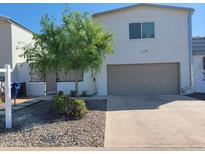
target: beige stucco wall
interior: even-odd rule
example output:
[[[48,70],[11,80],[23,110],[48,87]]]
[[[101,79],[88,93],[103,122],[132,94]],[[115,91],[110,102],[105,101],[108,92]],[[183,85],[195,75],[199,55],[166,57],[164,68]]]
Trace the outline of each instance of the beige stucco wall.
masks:
[[[108,29],[111,29],[114,35],[114,53],[111,55],[106,57],[100,73],[97,76],[97,87],[99,95],[107,95],[107,64],[133,64],[156,63],[179,62],[180,68],[180,88],[186,87],[190,85],[190,67],[189,62],[188,21],[188,11],[184,10],[170,9],[166,8],[143,6],[138,7],[102,15],[96,17],[96,21],[97,21],[103,25]],[[134,22],[155,22],[155,38],[151,39],[139,39],[129,40],[129,23]]]

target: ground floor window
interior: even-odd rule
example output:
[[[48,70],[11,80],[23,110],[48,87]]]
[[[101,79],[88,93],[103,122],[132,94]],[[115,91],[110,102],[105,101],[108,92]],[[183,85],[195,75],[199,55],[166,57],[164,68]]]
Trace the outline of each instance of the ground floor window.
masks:
[[[79,81],[83,81],[83,72],[79,70],[72,70],[68,72],[62,71],[58,71],[57,76],[57,81],[60,82],[73,82],[77,79]]]
[[[30,77],[30,82],[45,82],[45,77],[41,75],[39,71],[36,69],[30,67],[30,73],[29,71]]]

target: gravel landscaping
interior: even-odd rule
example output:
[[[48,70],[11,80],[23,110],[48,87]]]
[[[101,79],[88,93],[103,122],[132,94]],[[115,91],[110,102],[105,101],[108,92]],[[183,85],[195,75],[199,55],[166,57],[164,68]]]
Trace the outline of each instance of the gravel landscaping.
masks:
[[[43,101],[21,110],[13,113],[13,129],[9,130],[4,129],[4,117],[0,116],[0,147],[37,147],[53,147],[57,146],[62,147],[67,147],[71,146],[78,147],[103,147],[104,145],[105,116],[106,102],[105,100],[90,100],[87,104],[89,111],[83,119],[79,120],[66,120],[66,118],[61,116],[58,114],[49,112],[50,101]]]

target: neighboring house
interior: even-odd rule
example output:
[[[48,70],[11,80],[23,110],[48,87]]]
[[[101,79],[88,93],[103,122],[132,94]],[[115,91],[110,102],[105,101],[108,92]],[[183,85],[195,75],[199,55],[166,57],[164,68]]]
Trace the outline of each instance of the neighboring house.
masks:
[[[79,83],[79,88],[80,92],[85,91],[89,94],[105,95],[122,94],[185,94],[193,92],[192,40],[191,33],[191,16],[194,10],[190,8],[175,7],[152,4],[140,4],[112,10],[94,14],[93,16],[95,20],[104,26],[106,30],[111,30],[114,35],[114,53],[106,57],[100,71],[96,73],[92,72],[79,73],[81,80]],[[27,64],[25,62],[19,69],[18,76],[20,81],[27,81],[28,93],[31,95],[42,95],[49,92],[56,92],[61,90],[67,93],[75,89],[75,84],[73,81],[73,77],[74,73],[71,72],[68,74],[59,73],[58,76],[53,75],[49,75],[43,79],[39,77],[38,73],[29,69]],[[30,34],[26,29],[24,29],[25,33]],[[11,23],[7,22],[8,25],[12,25]],[[14,48],[11,52],[15,52]],[[11,53],[10,49],[7,51]],[[22,30],[24,28],[20,26]]]
[[[12,75],[11,73],[12,78],[12,82],[26,82],[27,94],[36,96],[48,94],[52,93],[56,93],[58,91],[62,90],[66,93],[70,93],[70,90],[75,90],[75,84],[73,81],[74,76],[77,74],[82,82],[79,83],[79,87],[81,91],[85,90],[89,94],[93,94],[96,92],[95,87],[96,87],[92,79],[94,74],[90,72],[82,74],[81,72],[77,73],[72,71],[67,74],[59,71],[58,76],[51,74],[48,75],[44,78],[41,77],[38,72],[30,69],[28,64],[26,63],[24,58],[19,56],[23,53],[22,47],[27,44],[32,43],[32,34],[33,32],[18,23],[7,17],[0,17],[0,67],[4,67],[5,64],[10,64],[13,70]]]
[[[192,39],[193,51],[193,58],[194,74],[194,91],[196,92],[205,93],[205,37],[196,37]]]
[[[12,76],[12,81],[14,81],[18,80],[18,77],[17,64],[20,63],[24,62],[24,59],[19,57],[20,54],[22,54],[22,50],[18,49],[18,46],[20,46],[20,43],[26,43],[31,42],[32,36],[32,32],[26,28],[20,25],[14,21],[6,17],[0,17],[0,60],[0,67],[3,67],[5,63],[6,64],[10,64],[13,70]]]
[[[13,70],[11,76],[12,82],[16,81],[19,82],[26,82],[27,86],[27,90],[28,94],[29,94],[33,93],[33,89],[36,88],[29,85],[29,73],[27,70],[23,70],[21,67],[25,62],[24,58],[19,56],[23,53],[21,47],[23,44],[27,44],[32,42],[32,31],[19,24],[11,19],[4,17],[1,16],[0,19],[0,67],[4,67],[5,64],[10,64]]]

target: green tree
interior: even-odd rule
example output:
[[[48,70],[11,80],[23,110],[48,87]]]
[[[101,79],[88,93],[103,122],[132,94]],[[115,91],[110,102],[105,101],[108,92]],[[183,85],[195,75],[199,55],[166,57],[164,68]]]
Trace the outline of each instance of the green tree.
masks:
[[[23,47],[25,51],[23,55],[27,60],[33,68],[37,69],[43,76],[51,72],[55,72],[61,70],[67,72],[72,70],[76,70],[84,72],[92,70],[99,70],[105,56],[112,53],[112,42],[113,36],[111,32],[105,31],[102,26],[95,22],[95,21],[89,13],[72,12],[67,9],[66,8],[62,15],[62,19],[59,25],[56,24],[56,20],[53,17],[49,18],[48,15],[44,15],[41,20],[41,34],[33,34],[34,43]],[[78,80],[76,77],[75,81],[76,85],[75,88],[77,96],[79,95],[78,88]]]

